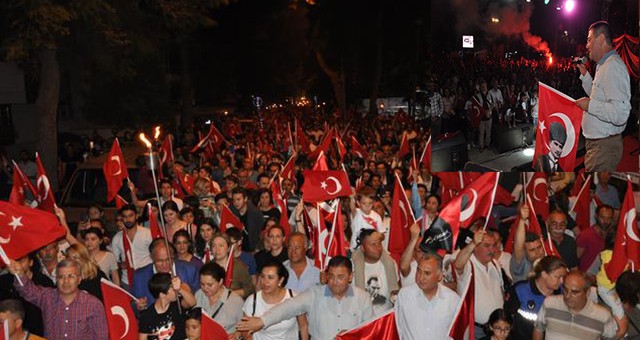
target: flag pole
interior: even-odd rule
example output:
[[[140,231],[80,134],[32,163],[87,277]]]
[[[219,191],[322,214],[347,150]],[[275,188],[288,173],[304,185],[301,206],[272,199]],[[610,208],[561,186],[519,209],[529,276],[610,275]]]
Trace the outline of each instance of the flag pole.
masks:
[[[9,265],[9,261],[10,261],[4,250],[2,246],[0,244],[0,260],[1,258],[3,262],[5,262],[8,267]],[[15,274],[14,275],[22,287],[24,285],[19,276],[20,275]]]
[[[163,230],[165,234],[164,241],[169,260],[169,268],[171,276],[177,276],[177,274],[174,270],[174,261],[171,249],[167,238],[168,234],[160,204],[160,200],[158,187],[153,157],[153,150],[152,145],[145,136],[143,132],[139,136],[140,138],[149,149],[149,154],[150,168],[152,175],[156,197],[159,206],[160,214],[160,218]],[[178,302],[179,313],[182,313],[182,308]],[[176,294],[178,293],[176,290]]]
[[[589,182],[591,178],[591,174],[589,174],[583,185],[578,194],[572,206],[569,210],[568,213],[574,212],[575,206],[577,205],[578,199],[582,195],[583,191]]]
[[[489,217],[491,214],[493,207],[495,199],[497,188],[499,184],[499,182],[500,172],[496,172],[496,182],[493,189],[490,203],[488,215],[485,220],[485,225],[484,223],[483,231],[486,230],[487,224],[488,226]]]

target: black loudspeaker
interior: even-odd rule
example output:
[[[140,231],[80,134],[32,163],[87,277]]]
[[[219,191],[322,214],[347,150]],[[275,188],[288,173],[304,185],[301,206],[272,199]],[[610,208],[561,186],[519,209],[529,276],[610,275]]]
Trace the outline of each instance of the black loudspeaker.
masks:
[[[531,124],[522,123],[520,124],[515,125],[522,130],[523,138],[523,144],[529,145],[529,146],[533,144],[533,140],[535,136],[536,131]]]
[[[492,128],[493,131],[492,138],[493,143],[496,147],[498,153],[502,153],[522,147],[523,143],[523,131],[520,127],[511,128],[501,125],[494,125]]]
[[[463,170],[464,166],[468,161],[467,141],[461,133],[452,138],[441,142],[435,142],[432,147],[432,172],[443,171],[458,171]]]

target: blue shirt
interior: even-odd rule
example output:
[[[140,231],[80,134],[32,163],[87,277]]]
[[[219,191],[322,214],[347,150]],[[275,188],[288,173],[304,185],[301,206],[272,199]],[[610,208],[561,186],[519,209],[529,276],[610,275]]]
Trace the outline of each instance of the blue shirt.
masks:
[[[239,257],[247,266],[248,267],[249,275],[256,275],[257,273],[256,271],[257,267],[255,259],[251,253],[244,251],[242,251]]]
[[[305,257],[307,265],[302,273],[299,278],[291,267],[290,260],[286,260],[283,264],[287,269],[289,273],[289,277],[286,286],[287,289],[290,289],[297,293],[303,292],[304,291],[311,287],[319,284],[319,277],[320,273],[319,269],[315,267],[310,259]]]

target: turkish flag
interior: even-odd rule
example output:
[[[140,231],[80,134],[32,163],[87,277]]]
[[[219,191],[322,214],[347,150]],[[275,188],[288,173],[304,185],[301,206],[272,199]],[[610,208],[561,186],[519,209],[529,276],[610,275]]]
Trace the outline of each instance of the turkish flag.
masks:
[[[393,309],[379,317],[364,323],[336,336],[336,340],[398,340],[400,339],[395,320],[395,312]]]
[[[128,339],[133,340],[138,339],[138,323],[133,310],[131,302],[136,300],[133,296],[121,288],[106,279],[101,278],[101,289],[103,296],[103,302],[107,319],[107,323],[109,327],[109,336],[110,340]]]
[[[132,248],[131,243],[125,231],[122,232],[123,242],[123,246],[125,254],[125,259],[126,269],[125,269],[128,281],[130,287],[133,287],[135,267],[133,263]]]
[[[119,143],[117,138],[116,138],[108,155],[103,166],[103,171],[105,178],[108,192],[107,195],[107,202],[111,201],[117,196],[119,191],[123,185],[123,180],[128,179],[129,175]]]
[[[471,108],[471,113],[470,111],[471,119],[471,124],[473,128],[477,130],[478,129],[483,117],[485,117],[485,109],[475,95],[473,97],[472,95]]]
[[[590,200],[591,202],[590,193],[591,175],[588,175],[587,179],[580,181],[584,183],[580,184],[577,179],[573,187],[577,187],[579,191],[577,192],[574,204],[569,213],[576,213],[574,218],[578,227],[582,230],[590,226],[590,213],[591,209]],[[578,175],[578,179],[583,176]]]
[[[193,193],[193,189],[196,179],[197,181],[197,176],[194,176],[188,173],[183,172],[177,169],[179,168],[174,164],[174,170],[179,180],[180,185],[181,187],[187,194],[192,195]]]
[[[397,155],[397,159],[401,159],[410,152],[409,148],[409,144],[406,131],[405,133],[404,131],[401,141]]]
[[[424,237],[422,242],[421,247],[427,249],[443,249],[448,252],[454,251],[460,228],[468,228],[473,222],[479,218],[486,218],[490,215],[491,209],[495,200],[495,192],[497,188],[499,176],[500,172],[487,172],[477,178],[463,189],[445,206],[444,206],[436,219],[427,231],[427,237]]]
[[[162,170],[165,164],[173,164],[175,160],[173,153],[172,146],[171,137],[169,134],[164,140],[160,147],[158,151],[159,161],[160,177],[163,178],[165,177]]]
[[[332,141],[337,134],[333,128],[330,128],[327,133],[325,133],[323,138],[319,146],[312,152],[308,155],[308,158],[315,158],[318,154],[319,156],[320,152],[328,153]]]
[[[9,259],[19,259],[32,252],[65,236],[67,231],[60,223],[57,217],[49,212],[31,208],[23,205],[17,205],[4,201],[0,201],[0,245]]]
[[[324,151],[321,151],[318,155],[313,167],[312,166],[312,170],[319,170],[324,171],[329,170],[326,157]]]
[[[147,203],[147,211],[149,219],[149,225],[152,238],[153,239],[160,238],[164,237],[155,214],[152,209],[151,204]]]
[[[337,200],[335,206],[336,212],[335,212],[331,230],[325,262],[326,264],[332,258],[336,256],[346,256],[349,245],[346,239],[345,235],[345,231],[341,207],[339,200]]]
[[[46,174],[38,153],[36,152],[35,160],[37,165],[37,177],[35,189],[37,194],[36,199],[38,203],[38,209],[44,210],[49,212],[53,212],[53,210],[56,205],[55,198],[51,190],[50,183]]]
[[[396,173],[396,179],[394,182],[394,189],[392,199],[391,219],[390,224],[388,250],[390,254],[399,265],[400,259],[409,242],[410,236],[410,232],[409,228],[415,223],[415,218],[409,201],[406,195],[400,179]]]
[[[209,144],[216,149],[219,149],[222,144],[226,141],[224,137],[218,130],[211,122],[210,128],[207,134],[202,138],[200,140],[190,151],[190,153],[193,153],[199,150],[199,149],[207,147]]]
[[[325,259],[327,255],[327,251],[329,239],[329,231],[326,225],[325,219],[321,217],[321,212],[319,204],[316,204],[316,211],[317,225],[314,231],[314,237],[312,240],[312,246],[314,250],[314,266],[320,269],[320,270],[324,270],[326,263]]]
[[[526,195],[531,196],[532,200],[533,207],[535,208],[536,213],[540,215],[545,221],[549,214],[549,201],[548,194],[547,173],[541,172],[534,172],[531,177],[527,183],[526,190]]]
[[[206,339],[227,340],[230,338],[224,328],[210,317],[206,312],[203,311],[201,321],[201,339]]]
[[[544,249],[545,255],[552,255],[560,257],[560,254],[550,237],[549,232],[547,232],[547,238],[545,239],[537,217],[537,213],[530,195],[527,193],[526,200],[526,204],[528,204],[530,211],[530,217],[525,223],[525,231],[531,232],[539,236]],[[505,246],[505,251],[512,253],[514,244],[515,233],[520,219],[518,215],[512,225]]]
[[[10,203],[18,205],[25,205],[26,195],[25,190],[28,190],[31,194],[33,198],[37,197],[36,191],[33,185],[15,162],[13,162],[14,169],[13,178],[13,182],[9,200]]]
[[[233,281],[234,262],[235,262],[234,250],[235,244],[232,244],[228,255],[227,264],[225,269],[225,273],[224,286],[228,288],[230,288]]]
[[[475,275],[473,267],[472,265],[470,278],[460,300],[456,315],[452,321],[449,332],[449,336],[453,339],[468,340],[474,339],[475,331],[474,327],[475,319],[474,307],[475,303]]]
[[[337,150],[340,157],[341,163],[344,159],[345,154],[346,156],[347,151],[345,146],[342,140],[338,135],[335,140],[336,140]]]
[[[295,133],[297,142],[301,147],[302,152],[308,154],[310,151],[310,144],[309,140],[304,131],[301,124],[297,118],[295,120]]]
[[[356,138],[352,135],[350,138],[351,150],[352,153],[356,156],[360,158],[367,159],[369,155],[369,154],[363,146],[358,142]]]
[[[297,153],[294,152],[284,166],[281,172],[281,177],[286,179],[293,180],[295,177],[295,165],[297,158]]]
[[[306,170],[303,173],[305,179],[301,189],[303,193],[303,200],[307,202],[317,202],[329,200],[344,196],[351,196],[351,187],[346,173],[341,170],[332,170],[322,171]]]
[[[227,206],[223,204],[222,206],[220,218],[220,231],[224,233],[228,227],[234,227],[240,230],[240,231],[244,230],[244,225],[241,221]]]
[[[271,182],[270,187],[272,194],[274,202],[277,207],[280,211],[280,219],[279,224],[284,229],[285,237],[286,239],[291,232],[291,227],[289,223],[288,210],[286,202],[282,196],[282,192],[279,187],[278,181],[275,177]]]
[[[627,184],[627,188],[622,206],[618,223],[612,257],[610,262],[605,265],[605,271],[610,281],[615,282],[622,272],[624,272],[629,264],[637,271],[640,266],[640,234],[636,218],[636,214],[634,196],[630,179],[628,177]]]
[[[539,100],[538,127],[536,133],[535,153],[533,160],[533,166],[540,171],[550,172],[553,171],[573,171],[576,165],[576,157],[578,141],[580,135],[581,123],[583,115],[583,111],[575,104],[575,100],[543,83],[539,82]],[[557,165],[557,169],[551,169],[551,159],[556,159]],[[541,167],[535,165],[540,157],[539,163]]]

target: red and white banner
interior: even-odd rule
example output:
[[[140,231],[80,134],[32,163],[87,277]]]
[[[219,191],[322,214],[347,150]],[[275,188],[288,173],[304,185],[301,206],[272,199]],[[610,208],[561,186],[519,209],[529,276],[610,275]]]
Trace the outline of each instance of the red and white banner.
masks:
[[[350,137],[351,150],[352,154],[360,158],[367,159],[368,159],[369,154],[366,150],[357,140],[354,136]]]
[[[391,219],[390,224],[388,250],[390,254],[399,265],[400,259],[409,242],[410,236],[410,228],[415,222],[415,217],[410,204],[403,187],[400,179],[396,173],[392,201]]]
[[[235,227],[241,231],[244,230],[244,225],[240,219],[224,204],[222,206],[220,218],[220,231],[225,232],[227,228],[231,227]]]
[[[101,289],[103,296],[103,302],[107,319],[107,323],[109,327],[109,336],[110,340],[118,340],[122,339],[129,340],[134,340],[138,339],[138,323],[133,310],[131,302],[136,300],[133,296],[121,288],[109,281],[103,278],[101,281]]]
[[[13,162],[14,169],[13,178],[13,182],[11,191],[9,199],[9,202],[18,205],[24,205],[26,198],[26,191],[28,190],[31,194],[34,200],[37,196],[36,190],[33,185],[28,178],[22,171],[17,164]]]
[[[400,339],[395,320],[395,311],[392,309],[386,313],[372,320],[366,322],[352,329],[337,335],[335,340],[398,340]]]
[[[147,203],[147,210],[149,221],[149,225],[152,238],[153,239],[160,238],[164,237],[164,235],[156,217],[155,213],[153,212],[151,204]]]
[[[54,195],[51,189],[50,182],[47,176],[43,165],[42,164],[39,154],[36,151],[35,159],[37,166],[37,176],[35,189],[37,194],[36,199],[38,203],[38,209],[44,210],[52,213],[56,204]]]
[[[307,170],[303,172],[305,180],[301,189],[303,193],[303,200],[306,202],[320,202],[351,195],[351,187],[346,173],[342,170],[331,170],[321,171]]]
[[[67,232],[65,228],[61,226],[57,217],[49,212],[31,208],[23,205],[15,205],[5,201],[0,201],[0,246],[8,258],[14,260],[21,258],[30,253],[65,236]]]
[[[536,135],[535,152],[533,160],[533,165],[538,171],[551,172],[573,171],[577,164],[575,163],[583,112],[575,103],[574,99],[541,82],[539,82],[539,111]]]
[[[610,262],[605,265],[605,271],[610,281],[615,282],[620,275],[629,265],[633,270],[637,271],[640,266],[640,234],[636,218],[636,213],[634,197],[630,178],[627,179],[627,188],[622,206],[618,223],[612,257]]]
[[[532,204],[535,209],[536,213],[546,220],[549,214],[549,199],[547,179],[547,173],[543,172],[533,172],[531,177],[527,183],[526,190],[526,195],[531,196],[532,200]]]
[[[117,138],[116,138],[108,155],[103,166],[103,171],[107,186],[107,202],[111,202],[117,196],[119,191],[123,185],[123,180],[128,179],[129,176],[126,164]]]

